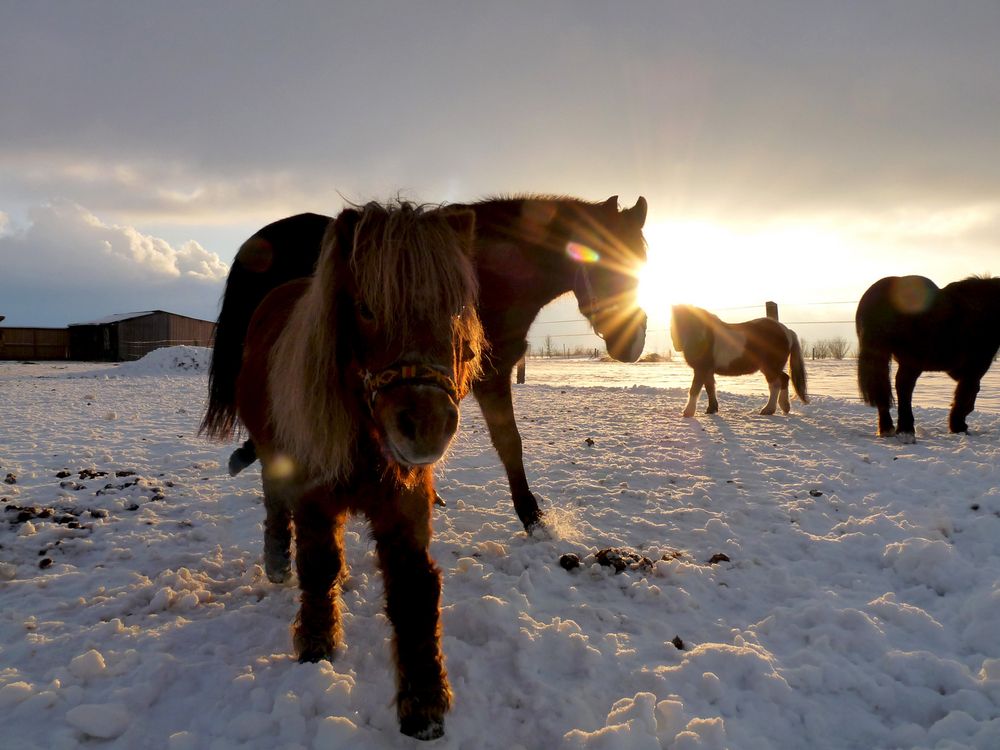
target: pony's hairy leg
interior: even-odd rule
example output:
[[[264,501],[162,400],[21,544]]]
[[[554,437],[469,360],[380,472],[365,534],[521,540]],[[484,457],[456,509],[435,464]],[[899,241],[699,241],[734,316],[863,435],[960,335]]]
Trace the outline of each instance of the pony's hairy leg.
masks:
[[[778,398],[781,388],[781,378],[768,378],[769,395],[769,399],[766,405],[758,412],[762,415],[773,415],[776,411]]]
[[[895,377],[895,383],[897,398],[897,416],[896,437],[903,443],[910,444],[915,442],[915,426],[912,408],[912,396],[916,383],[921,371],[901,363]]]
[[[704,382],[704,378],[696,372],[689,390],[689,397],[682,414],[683,417],[690,418],[694,416],[698,401]]]
[[[980,389],[980,379],[965,378],[959,380],[954,393],[953,401],[949,415],[949,430],[954,433],[963,433],[969,431],[965,418],[974,410],[976,398]]]
[[[780,375],[781,379],[781,385],[778,396],[778,404],[784,414],[788,414],[790,411],[789,384],[790,377],[785,373],[781,371]]]
[[[332,660],[336,646],[341,637],[337,586],[344,575],[343,538],[346,511],[331,512],[331,500],[328,493],[321,490],[312,490],[300,499],[293,512],[296,540],[296,566],[301,594],[299,612],[293,625],[293,641],[296,654],[300,662],[314,662],[324,659]]]
[[[291,510],[295,497],[295,490],[285,481],[269,479],[265,470],[263,480],[263,495],[266,514],[264,524],[264,569],[269,580],[274,583],[284,583],[289,578],[291,569]]]
[[[441,636],[440,615],[441,573],[429,555],[430,533],[430,507],[433,500],[432,489],[424,499],[418,495],[420,487],[416,492],[392,502],[380,503],[378,512],[370,515],[380,568],[383,574],[387,613],[394,630],[394,649],[397,671],[397,710],[401,733],[423,740],[436,739],[444,734],[444,715],[450,707],[452,695],[448,681],[440,641]]]
[[[704,386],[708,399],[708,404],[705,414],[714,414],[719,411],[719,407],[716,390],[716,382],[714,377],[714,373],[709,373],[706,378]]]
[[[544,526],[543,514],[527,482],[523,461],[522,441],[516,423],[513,407],[509,371],[505,377],[493,378],[475,383],[473,391],[487,425],[492,442],[506,471],[515,510],[525,529],[530,534],[537,528]]]

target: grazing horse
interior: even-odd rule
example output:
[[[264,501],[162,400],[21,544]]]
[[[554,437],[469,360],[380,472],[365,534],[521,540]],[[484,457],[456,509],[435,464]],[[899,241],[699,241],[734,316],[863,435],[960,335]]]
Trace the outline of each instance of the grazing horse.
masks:
[[[564,293],[574,292],[581,312],[605,341],[609,355],[621,361],[634,362],[641,354],[645,341],[646,315],[636,305],[638,271],[645,261],[646,247],[642,232],[648,206],[641,196],[633,207],[619,211],[617,195],[597,204],[570,198],[530,196],[488,200],[449,207],[473,211],[476,219],[475,263],[480,289],[478,308],[488,344],[482,374],[472,386],[495,448],[506,471],[516,512],[528,533],[542,525],[543,515],[528,484],[524,467],[521,437],[516,424],[512,400],[511,371],[526,349],[526,333],[541,308]],[[241,246],[227,281],[210,372],[211,405],[201,428],[217,434],[231,433],[236,425],[232,406],[236,368],[241,358],[242,334],[257,303],[273,286],[311,273],[329,216],[303,214],[276,221],[258,231]],[[252,442],[235,451],[229,469],[235,473],[255,459]]]
[[[790,378],[797,395],[803,403],[808,403],[804,363],[798,337],[793,331],[776,320],[761,318],[734,324],[727,323],[704,309],[686,305],[672,307],[671,334],[674,348],[684,354],[685,361],[693,368],[694,374],[688,401],[683,412],[684,417],[693,417],[703,385],[708,395],[707,414],[718,413],[718,405],[714,375],[743,375],[761,371],[769,385],[769,400],[759,414],[773,415],[778,404],[786,415],[790,410],[788,387]],[[790,361],[791,378],[783,371],[785,363]]]
[[[477,284],[472,258],[474,219],[472,212],[372,204],[342,212],[326,229],[314,274],[276,287],[258,305],[247,328],[235,384],[235,408],[261,459],[266,521],[265,571],[272,581],[283,581],[289,574],[289,547],[294,529],[301,606],[293,628],[294,647],[300,662],[332,658],[341,632],[336,598],[346,571],[342,548],[344,525],[349,512],[363,513],[369,520],[384,581],[387,613],[393,627],[398,690],[396,700],[400,731],[423,740],[441,736],[451,697],[440,644],[440,573],[429,554],[434,493],[431,467],[447,449],[458,425],[458,405],[477,374],[483,333],[475,308]],[[231,330],[219,327],[217,343],[232,348]],[[209,435],[224,439],[229,431],[212,428]],[[210,394],[209,413],[220,407]]]
[[[957,382],[949,417],[950,432],[967,432],[966,418],[974,409],[980,383],[1000,348],[1000,278],[971,277],[940,288],[923,276],[885,277],[872,285],[861,298],[856,313],[856,329],[859,341],[858,384],[865,403],[878,409],[878,436],[896,436],[903,443],[915,443],[912,396],[917,379],[925,371],[944,371]],[[898,425],[894,428],[890,410],[893,400],[889,376],[891,358],[898,363],[895,382],[898,405]]]

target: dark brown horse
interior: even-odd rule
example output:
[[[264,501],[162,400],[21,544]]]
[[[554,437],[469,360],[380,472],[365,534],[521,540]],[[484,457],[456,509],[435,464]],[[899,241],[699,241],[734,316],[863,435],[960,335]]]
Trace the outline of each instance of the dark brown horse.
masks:
[[[433,492],[431,465],[442,456],[458,427],[458,406],[478,371],[482,332],[475,308],[477,284],[472,258],[474,217],[471,212],[370,204],[359,210],[347,209],[326,229],[314,275],[282,284],[268,293],[254,312],[247,328],[235,384],[235,414],[249,433],[261,461],[266,514],[266,571],[271,580],[284,580],[290,572],[288,554],[293,529],[301,604],[293,629],[294,646],[300,662],[332,658],[340,633],[337,593],[346,571],[342,548],[344,523],[349,512],[364,513],[370,523],[384,582],[387,613],[393,627],[398,690],[396,700],[401,732],[424,740],[441,736],[451,697],[440,644],[440,574],[429,554]],[[231,347],[230,330],[220,326],[218,344]],[[216,424],[208,434],[224,439],[230,432]],[[211,395],[209,413],[221,408]]]
[[[672,307],[671,334],[674,348],[684,354],[685,361],[695,370],[683,416],[692,418],[703,386],[708,395],[707,414],[718,413],[718,405],[714,375],[743,375],[761,371],[769,385],[769,400],[759,413],[766,415],[774,414],[778,405],[786,415],[790,410],[788,387],[790,378],[799,400],[808,403],[804,363],[797,334],[778,321],[762,318],[734,324],[726,323],[713,314],[701,308],[685,305]],[[790,362],[791,379],[784,371],[785,362]]]
[[[617,360],[632,362],[640,356],[644,344],[646,316],[635,304],[639,270],[647,255],[642,230],[646,215],[646,202],[641,196],[632,208],[619,210],[616,195],[601,203],[589,203],[574,198],[533,197],[489,200],[450,208],[472,210],[476,217],[476,265],[480,286],[479,313],[489,346],[481,375],[472,390],[481,408],[493,443],[506,470],[517,515],[529,533],[542,522],[542,515],[525,475],[521,441],[512,404],[511,371],[526,349],[527,331],[542,307],[566,292],[574,292],[580,309],[606,343],[608,351]],[[210,373],[212,402],[202,427],[219,434],[231,432],[236,422],[233,410],[234,368],[240,362],[243,331],[257,302],[277,284],[311,274],[329,217],[304,213],[275,222],[259,230],[240,249],[228,278]],[[234,453],[230,469],[235,472],[255,459],[252,442]]]
[[[858,382],[864,402],[878,409],[878,435],[896,436],[904,443],[915,443],[915,428],[911,397],[917,380],[924,371],[944,371],[957,382],[949,417],[950,432],[967,432],[966,418],[974,409],[981,381],[1000,349],[1000,278],[969,278],[940,288],[923,276],[885,277],[871,286],[861,298],[856,313],[856,328],[859,341]],[[898,405],[898,425],[894,427],[890,410],[893,400],[889,375],[891,358],[898,363],[895,382]]]

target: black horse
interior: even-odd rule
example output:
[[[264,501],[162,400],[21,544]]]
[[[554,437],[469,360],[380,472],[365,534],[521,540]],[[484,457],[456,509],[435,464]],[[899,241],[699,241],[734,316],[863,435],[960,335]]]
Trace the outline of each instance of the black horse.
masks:
[[[860,300],[856,315],[856,328],[859,341],[858,382],[863,401],[878,409],[878,435],[896,436],[904,443],[915,442],[912,396],[917,379],[925,371],[944,371],[957,382],[949,417],[950,432],[967,432],[966,417],[973,411],[981,380],[1000,349],[1000,278],[971,277],[940,288],[923,276],[885,277],[872,285]],[[898,405],[898,425],[894,428],[890,410],[893,400],[889,374],[891,357],[898,363],[895,382]]]
[[[516,512],[528,533],[542,523],[542,513],[528,484],[524,469],[521,438],[515,421],[511,385],[511,370],[525,352],[527,332],[541,308],[564,293],[573,291],[583,314],[606,343],[608,353],[618,361],[633,362],[641,355],[645,339],[646,315],[636,305],[638,273],[647,255],[642,230],[648,209],[642,196],[632,208],[619,210],[617,196],[595,203],[564,197],[530,196],[448,205],[453,209],[474,211],[476,228],[475,261],[480,289],[478,310],[487,341],[482,374],[472,389],[482,411],[492,440],[506,471]],[[235,382],[242,356],[243,340],[252,312],[269,291],[284,282],[312,274],[330,216],[301,214],[266,225],[244,243],[232,265],[219,318],[210,373],[210,405],[201,430],[217,437],[231,434],[236,427]],[[255,460],[254,446],[249,442],[235,452],[229,466],[235,472]]]

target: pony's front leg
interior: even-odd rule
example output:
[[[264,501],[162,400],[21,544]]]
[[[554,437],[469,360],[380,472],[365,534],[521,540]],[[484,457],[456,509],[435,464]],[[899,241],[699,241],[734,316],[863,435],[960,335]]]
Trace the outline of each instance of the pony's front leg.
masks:
[[[343,557],[343,530],[347,511],[332,512],[330,508],[330,499],[327,493],[314,490],[301,498],[294,510],[296,549],[296,566],[301,594],[299,612],[293,627],[294,648],[300,662],[314,662],[324,659],[332,660],[340,635],[339,607],[337,600],[337,585],[346,572]]]
[[[682,417],[689,418],[694,416],[698,401],[705,379],[702,375],[695,371],[689,391],[689,397],[686,405],[682,413]]]
[[[965,418],[974,410],[976,398],[980,388],[980,379],[967,378],[959,380],[955,390],[954,397],[949,416],[949,430],[954,433],[963,433],[969,431]]]
[[[708,399],[708,404],[705,414],[716,414],[719,410],[719,406],[716,391],[716,384],[713,372],[709,372],[705,379],[704,386]]]
[[[898,405],[896,436],[899,441],[905,444],[915,443],[915,426],[912,408],[912,396],[920,371],[904,365],[900,365],[895,377],[895,381]]]
[[[452,694],[447,678],[440,641],[441,637],[440,616],[441,575],[430,556],[430,508],[433,498],[432,489],[427,497],[420,497],[417,492],[406,492],[394,502],[384,501],[374,514],[370,514],[380,567],[383,575],[387,614],[393,626],[397,676],[397,710],[401,733],[423,740],[436,739],[444,734],[444,715],[450,707]]]
[[[290,572],[291,516],[291,505],[294,499],[294,492],[287,481],[268,478],[269,471],[266,465],[263,471],[263,491],[265,511],[264,532],[264,566],[267,577],[272,583],[283,583],[288,579]]]

